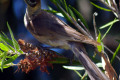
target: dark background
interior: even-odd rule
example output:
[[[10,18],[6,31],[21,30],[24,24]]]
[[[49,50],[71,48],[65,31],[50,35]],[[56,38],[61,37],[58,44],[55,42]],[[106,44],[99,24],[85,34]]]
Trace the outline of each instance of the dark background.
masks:
[[[9,23],[11,27],[15,37],[18,41],[18,39],[23,39],[26,41],[36,45],[41,45],[26,29],[24,26],[24,24],[23,20],[26,8],[26,3],[25,5],[24,0],[0,0],[0,31],[2,31],[6,33],[9,37],[9,33],[6,25],[7,21]],[[0,70],[0,79],[3,80],[3,79],[6,80],[80,80],[79,76],[73,71],[67,70],[62,68],[62,65],[58,64],[54,64],[54,66],[53,71],[50,67],[49,70],[50,74],[44,73],[39,70],[39,68],[35,70],[30,72],[31,73],[25,74],[24,72],[20,71],[15,73],[15,72],[17,69],[17,67],[11,67],[7,69],[4,69],[4,72],[1,72]],[[104,11],[101,10],[96,8],[90,4],[89,0],[66,0],[67,2],[67,4],[74,6],[76,9],[80,11],[83,16],[86,20],[89,26],[91,32],[94,36],[93,24],[92,20],[94,19],[92,17],[94,12],[97,12],[98,14],[98,16],[96,18],[97,28],[98,28],[108,22],[113,20],[115,17],[112,12],[108,12]],[[115,51],[116,48],[118,44],[115,40],[116,39],[120,39],[119,34],[120,36],[120,32],[119,23],[120,22],[115,23],[109,33],[104,40],[104,42],[111,50]],[[53,7],[53,3],[52,5],[49,0],[41,0],[42,4],[42,9],[48,9],[48,5],[52,6],[55,10],[56,9],[54,5]],[[67,51],[59,49],[56,49],[54,50],[62,54],[67,57],[71,57],[72,53],[69,51]],[[119,69],[120,65],[116,65],[120,63],[119,62],[116,58],[116,62],[113,64],[118,73],[119,73]],[[21,58],[24,58],[24,56],[20,56],[14,63],[18,63]],[[103,5],[99,2],[95,2],[95,3],[105,7],[104,5]],[[107,28],[101,31],[103,35],[107,29]],[[60,17],[63,21],[64,19]],[[109,54],[110,56],[112,55],[110,54]]]

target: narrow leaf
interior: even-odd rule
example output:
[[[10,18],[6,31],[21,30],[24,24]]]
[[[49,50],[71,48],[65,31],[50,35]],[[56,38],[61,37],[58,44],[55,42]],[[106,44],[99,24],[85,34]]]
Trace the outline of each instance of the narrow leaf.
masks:
[[[3,73],[3,68],[5,61],[7,53],[8,52],[4,52],[4,55],[2,59],[1,66],[1,70]]]
[[[66,11],[68,12],[68,9],[67,5],[66,0],[64,0],[64,3]]]
[[[13,44],[11,40],[7,37],[8,38],[4,37],[1,33],[0,36],[0,41],[9,43],[12,47],[13,45]]]
[[[72,18],[76,21],[77,21],[77,19],[75,15],[72,10],[68,7],[69,13]]]
[[[3,66],[3,69],[8,68],[14,63],[10,63],[8,64]],[[0,68],[1,70],[1,66],[0,64]]]
[[[43,10],[54,14],[61,13],[57,11],[52,9],[53,10]]]
[[[5,36],[6,39],[7,37],[7,36],[3,31],[2,33],[4,37]]]
[[[101,40],[101,34],[100,31],[98,37],[97,42],[102,43]],[[98,45],[100,46],[97,46],[98,51],[101,52],[102,50],[102,45]]]
[[[69,6],[75,13],[78,17],[88,29],[88,26],[85,20],[81,14],[79,13],[81,12],[79,12],[73,7],[69,5]]]
[[[106,11],[112,11],[109,9],[107,9],[97,5],[92,2],[90,2],[91,4],[100,9]]]
[[[13,35],[12,31],[8,23],[7,24],[8,28],[12,39],[13,44],[15,49],[18,50],[20,49],[19,45],[15,39]]]
[[[77,75],[82,78],[82,75],[76,70],[73,71],[76,72]]]
[[[71,70],[84,70],[86,69],[82,66],[63,66],[63,68]],[[96,64],[98,67],[102,67],[102,63],[98,63]]]
[[[57,6],[60,12],[64,15],[65,19],[66,19],[72,23],[72,21],[68,15],[68,13],[64,11],[62,7],[58,4],[57,5]]]
[[[7,42],[8,41],[4,41],[3,39],[1,39],[2,43],[10,49],[8,50],[13,50],[11,51],[15,52],[14,48],[10,46]]]
[[[62,13],[58,12],[55,10],[43,10],[54,14],[55,14],[61,17],[64,17]]]
[[[5,45],[2,43],[0,43],[0,49],[6,52],[9,51],[9,48]]]
[[[115,52],[114,53],[114,54],[111,60],[111,62],[112,64],[117,54],[119,53],[120,49],[120,44],[119,44]]]
[[[5,53],[0,51],[0,59],[3,58],[4,54]]]
[[[112,28],[113,24],[110,25],[110,26],[103,36],[101,40],[103,40],[110,30]]]
[[[86,69],[82,66],[63,66],[63,68],[71,70],[83,70]]]
[[[67,16],[68,12],[67,14],[60,5],[59,1],[53,0],[50,1],[53,2],[56,6],[59,11],[64,15],[65,19],[66,19],[72,23],[72,22],[68,15]]]
[[[114,24],[115,23],[119,21],[120,20],[116,19],[100,27],[99,29],[102,29]]]
[[[6,63],[3,64],[8,64],[12,62],[18,57],[20,56],[17,54],[15,54],[15,55],[11,57],[11,58],[4,62]]]
[[[0,40],[4,45],[6,45],[10,50],[12,50],[13,52],[15,52],[14,48],[12,47],[13,46],[13,43],[12,40],[8,39],[7,35],[5,38],[4,36],[0,34]],[[4,34],[4,35],[6,35]],[[11,44],[9,45],[9,44]],[[12,45],[10,46],[10,45]]]

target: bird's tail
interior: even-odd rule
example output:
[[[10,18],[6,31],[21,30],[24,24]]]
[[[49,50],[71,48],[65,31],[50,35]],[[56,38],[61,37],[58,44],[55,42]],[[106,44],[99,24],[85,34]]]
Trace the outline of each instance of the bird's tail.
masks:
[[[87,39],[83,41],[85,43],[94,45],[96,47],[102,44],[100,44],[100,43],[92,39]]]
[[[81,45],[83,44],[77,44],[73,42],[70,42],[69,44],[72,51],[79,61],[84,67],[87,72],[89,77],[90,77],[91,80],[109,80],[107,76],[93,63],[89,57],[85,54],[86,52],[83,46]]]

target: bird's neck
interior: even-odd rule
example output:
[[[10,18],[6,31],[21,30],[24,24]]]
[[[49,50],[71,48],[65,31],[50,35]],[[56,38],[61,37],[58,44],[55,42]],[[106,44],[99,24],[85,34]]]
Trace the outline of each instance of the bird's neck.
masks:
[[[38,5],[37,5],[34,7],[27,6],[26,13],[29,17],[31,17],[40,13],[41,11],[41,7],[39,3]]]

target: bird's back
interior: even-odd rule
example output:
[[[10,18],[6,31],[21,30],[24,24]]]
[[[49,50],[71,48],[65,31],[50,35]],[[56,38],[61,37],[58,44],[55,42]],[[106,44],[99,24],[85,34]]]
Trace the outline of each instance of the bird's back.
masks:
[[[90,44],[94,44],[93,43],[89,43],[90,41],[94,41],[92,40],[86,36],[80,33],[74,29],[72,28],[68,25],[62,21],[52,14],[47,12],[43,10],[41,10],[36,14],[34,14],[29,18],[32,19],[27,22],[27,26],[30,26],[28,27],[27,27],[30,32],[41,42],[46,44],[54,46],[58,46],[59,48],[59,44],[61,47],[61,45],[65,45],[66,41],[70,41],[81,42]],[[28,17],[30,17],[26,15],[26,19]],[[39,35],[37,38],[36,35]],[[60,41],[64,41],[62,42],[58,42]],[[55,40],[56,42],[54,45]],[[46,41],[44,40],[45,38],[46,40]],[[65,41],[65,44],[64,42]]]

